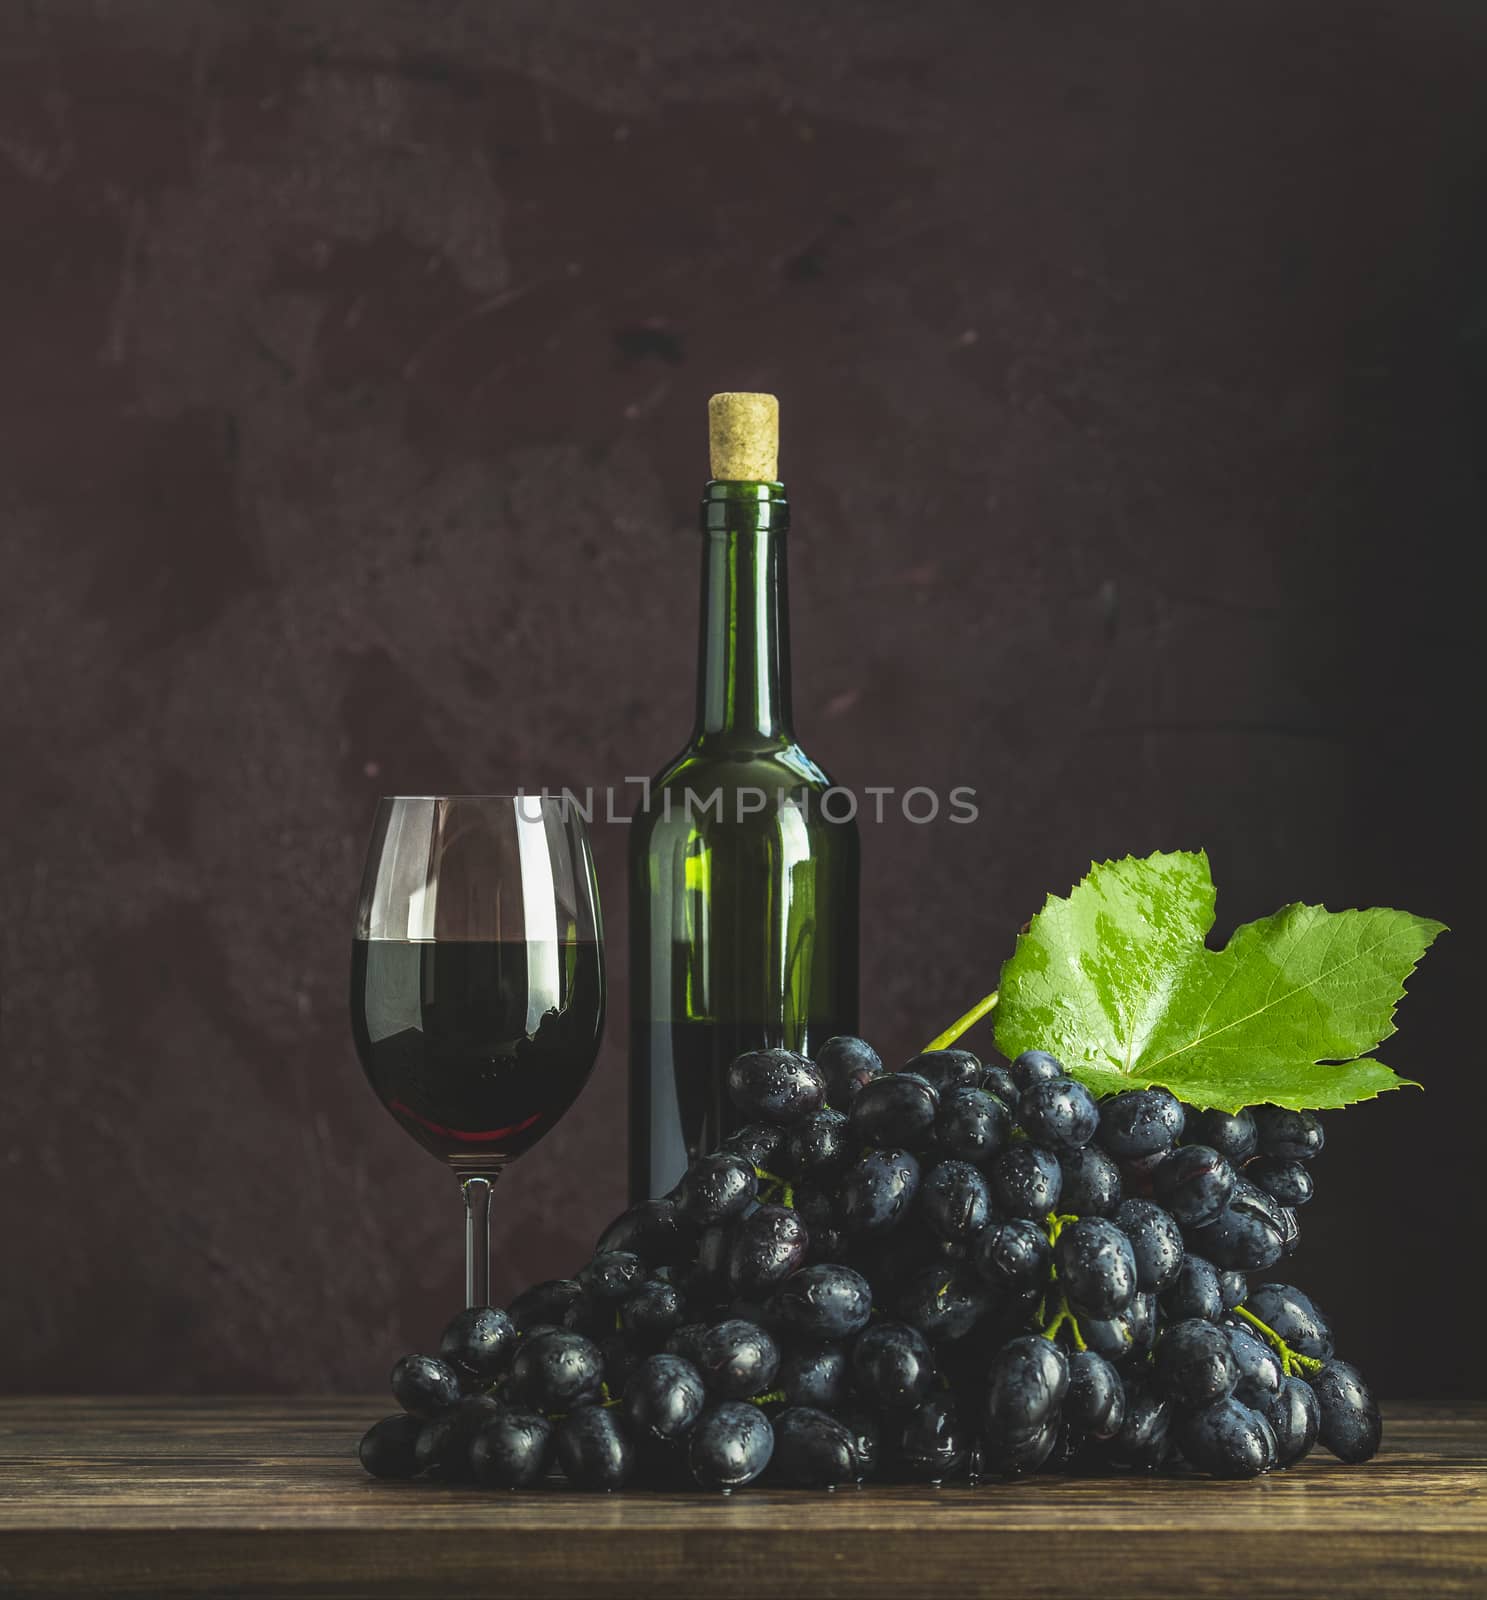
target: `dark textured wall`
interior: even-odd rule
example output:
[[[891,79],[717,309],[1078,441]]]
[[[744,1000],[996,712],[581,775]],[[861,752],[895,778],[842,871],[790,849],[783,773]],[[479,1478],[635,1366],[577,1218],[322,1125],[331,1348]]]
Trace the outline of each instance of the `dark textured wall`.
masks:
[[[492,3],[12,4],[0,8],[0,827],[4,1117],[0,1130],[0,1382],[17,1388],[308,1389],[378,1384],[392,1354],[430,1339],[460,1292],[455,1185],[380,1111],[353,1060],[344,1005],[350,913],[375,796],[615,780],[659,766],[689,724],[704,399],[713,388],[766,387],[782,396],[792,504],[796,719],[812,753],[852,784],[975,784],[984,810],[976,827],[868,827],[864,839],[865,1031],[901,1057],[987,989],[1019,923],[1096,856],[1203,843],[1214,857],[1224,927],[1293,899],[1404,905],[1457,925],[1417,979],[1388,1059],[1432,1088],[1335,1117],[1297,1273],[1345,1326],[1345,1347],[1393,1392],[1462,1392],[1472,1381],[1454,1344],[1408,1364],[1427,1322],[1388,1264],[1401,1257],[1449,1295],[1451,1250],[1479,1214],[1471,793],[1457,752],[1478,739],[1471,559],[1480,532],[1487,24],[1465,4],[895,4]],[[580,1105],[502,1185],[499,1278],[504,1289],[571,1267],[623,1194],[623,938],[613,939],[611,1043]],[[611,936],[623,932],[622,826],[597,840]]]

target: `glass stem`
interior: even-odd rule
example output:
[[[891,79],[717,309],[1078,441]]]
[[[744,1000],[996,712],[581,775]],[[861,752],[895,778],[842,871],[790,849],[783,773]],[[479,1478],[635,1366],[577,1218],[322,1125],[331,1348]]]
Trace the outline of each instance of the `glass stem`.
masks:
[[[467,1306],[485,1306],[490,1304],[491,1236],[491,1197],[495,1182],[495,1176],[477,1176],[463,1179],[461,1185],[466,1207],[466,1255],[465,1296]]]

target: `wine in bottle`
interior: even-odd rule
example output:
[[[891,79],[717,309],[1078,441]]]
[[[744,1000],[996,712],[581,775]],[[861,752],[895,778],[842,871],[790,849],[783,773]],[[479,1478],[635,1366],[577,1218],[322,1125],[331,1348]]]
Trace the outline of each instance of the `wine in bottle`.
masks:
[[[851,801],[797,743],[792,729],[786,570],[787,498],[776,473],[779,409],[773,395],[721,393],[709,403],[712,478],[703,494],[701,615],[696,726],[686,747],[655,779],[633,823],[630,841],[630,1181],[632,1200],[659,1196],[675,1185],[693,1156],[712,1149],[740,1120],[729,1104],[724,1079],[727,1065],[742,1051],[775,1045],[809,1053],[834,1034],[856,1032],[858,1001],[858,839]]]

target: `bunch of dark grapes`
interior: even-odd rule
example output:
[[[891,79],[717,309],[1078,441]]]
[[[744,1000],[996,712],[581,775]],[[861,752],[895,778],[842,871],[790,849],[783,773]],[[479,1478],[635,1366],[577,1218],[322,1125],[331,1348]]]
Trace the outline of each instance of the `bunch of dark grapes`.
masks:
[[[1330,1324],[1304,1292],[1268,1276],[1295,1248],[1323,1131],[1314,1114],[1263,1107],[1234,1114],[1189,1110],[1163,1089],[1137,1089],[1099,1102],[1048,1053],[1030,1050],[1004,1068],[957,1049],[926,1052],[891,1074],[863,1040],[837,1037],[812,1061],[780,1049],[751,1052],[731,1064],[727,1088],[747,1124],[691,1167],[673,1193],[623,1212],[575,1277],[536,1284],[505,1309],[466,1309],[445,1329],[437,1355],[403,1356],[390,1380],[401,1411],[371,1427],[359,1450],[369,1473],[524,1489],[563,1474],[570,1486],[606,1491],[629,1484],[729,1491],[757,1480],[807,1489],[874,1479],[920,1481],[1180,1466],[1238,1479],[1293,1465],[1319,1441],[1344,1462],[1366,1461],[1380,1445],[1380,1414],[1359,1371],[1336,1357]]]

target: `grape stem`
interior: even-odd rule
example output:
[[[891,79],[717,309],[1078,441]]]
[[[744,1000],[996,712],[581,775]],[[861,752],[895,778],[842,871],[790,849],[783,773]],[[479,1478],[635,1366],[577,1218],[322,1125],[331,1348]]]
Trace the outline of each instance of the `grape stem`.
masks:
[[[926,1051],[934,1051],[946,1048],[995,1008],[999,1000],[999,991],[993,991],[938,1035],[925,1047]]]
[[[1241,1305],[1234,1308],[1235,1314],[1256,1330],[1271,1346],[1280,1359],[1284,1376],[1311,1376],[1322,1370],[1325,1364],[1322,1360],[1306,1356],[1292,1349],[1280,1335],[1245,1307]]]
[[[777,1197],[786,1209],[794,1210],[794,1190],[790,1182],[784,1178],[756,1165],[754,1169],[762,1185],[775,1187],[779,1192]]]
[[[1082,1353],[1088,1348],[1080,1330],[1077,1318],[1070,1307],[1065,1295],[1061,1291],[1058,1298],[1058,1306],[1052,1321],[1042,1330],[1043,1336],[1051,1341],[1055,1341],[1059,1332],[1065,1325],[1069,1327],[1076,1349]]]
[[[1064,1325],[1069,1327],[1076,1349],[1082,1353],[1088,1348],[1077,1319],[1063,1291],[1059,1288],[1057,1303],[1053,1317],[1042,1329],[1042,1336],[1053,1342]],[[1076,1214],[1057,1214],[1049,1213],[1044,1222],[1050,1246],[1055,1245],[1063,1227],[1080,1219]],[[1049,1265],[1049,1285],[1057,1287],[1057,1266]],[[1041,1323],[1046,1317],[1047,1295],[1039,1303],[1038,1317]]]

